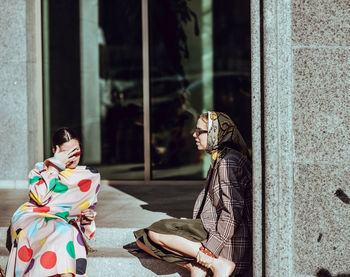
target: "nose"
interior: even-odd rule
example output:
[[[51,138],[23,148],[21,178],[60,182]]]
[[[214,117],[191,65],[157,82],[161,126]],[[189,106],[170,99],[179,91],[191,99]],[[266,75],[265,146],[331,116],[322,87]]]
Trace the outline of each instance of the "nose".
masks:
[[[196,132],[193,132],[193,137],[196,138]]]

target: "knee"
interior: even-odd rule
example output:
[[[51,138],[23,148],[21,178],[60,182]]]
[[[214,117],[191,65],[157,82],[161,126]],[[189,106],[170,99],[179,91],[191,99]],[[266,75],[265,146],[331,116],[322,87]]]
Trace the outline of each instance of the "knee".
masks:
[[[148,233],[149,238],[155,243],[159,245],[163,244],[162,243],[161,237],[162,235],[153,231],[149,230]]]

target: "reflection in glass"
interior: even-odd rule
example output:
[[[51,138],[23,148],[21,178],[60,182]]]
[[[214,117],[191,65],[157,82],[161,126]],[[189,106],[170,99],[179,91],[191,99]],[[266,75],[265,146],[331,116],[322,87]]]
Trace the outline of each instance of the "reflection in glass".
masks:
[[[101,37],[100,49],[100,82],[102,134],[102,158],[104,166],[98,168],[110,179],[144,179],[143,132],[143,102],[142,79],[142,45],[141,22],[141,1],[137,0],[121,1],[99,0],[99,21]]]
[[[107,179],[144,179],[143,136],[143,112],[142,67],[141,4],[140,0],[117,1],[107,0],[81,1],[62,0],[60,1],[43,1],[44,47],[44,63],[45,103],[50,106],[45,115],[46,122],[45,141],[45,156],[51,156],[50,137],[52,132],[63,125],[74,129],[81,135],[84,148],[83,163],[91,165],[99,169],[103,177]]]
[[[234,119],[247,142],[250,146],[250,68],[249,1],[222,1],[202,0],[192,1],[150,0],[150,11],[149,24],[150,28],[151,128],[152,175],[153,179],[202,179],[208,168],[209,155],[197,152],[192,134],[193,129],[200,113],[210,110],[215,110],[225,112]]]
[[[84,148],[83,163],[96,167],[101,171],[103,178],[113,180],[141,180],[145,178],[144,165],[143,82],[150,82],[150,123],[151,157],[145,157],[151,162],[152,180],[191,180],[204,178],[209,165],[209,156],[197,151],[192,135],[198,116],[203,112],[214,110],[225,112],[235,121],[247,143],[251,146],[250,89],[250,52],[249,1],[234,0],[226,1],[202,0],[130,0],[126,1],[110,0],[74,1],[70,0],[50,1],[43,0],[43,50],[45,119],[45,157],[51,156],[50,136],[54,130],[63,126],[73,128],[81,135]],[[149,3],[149,14],[150,80],[143,80],[142,47],[147,41],[142,41],[142,29],[147,19],[141,17],[141,3]]]

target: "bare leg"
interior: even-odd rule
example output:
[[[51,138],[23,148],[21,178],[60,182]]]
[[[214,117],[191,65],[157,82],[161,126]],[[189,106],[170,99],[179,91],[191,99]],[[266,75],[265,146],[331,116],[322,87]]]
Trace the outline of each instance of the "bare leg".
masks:
[[[151,240],[162,247],[172,252],[181,256],[187,256],[191,257],[196,258],[198,251],[201,246],[201,243],[191,241],[179,236],[166,234],[160,234],[152,231],[148,231],[148,234]]]
[[[185,264],[177,264],[184,267],[191,272],[191,277],[205,277],[207,274],[207,269],[199,265],[192,263],[189,263]],[[149,248],[139,240],[136,240],[136,242],[139,248],[143,250],[149,254],[157,258],[159,258],[159,257],[149,250]],[[183,256],[183,254],[177,251],[175,253],[180,255]],[[170,249],[165,247],[163,247],[170,251],[175,252]],[[198,253],[198,248],[200,247],[197,247],[197,251]]]
[[[164,234],[160,234],[149,230],[148,234],[151,240],[162,247],[172,252],[182,256],[189,256],[194,258],[198,258],[197,257],[201,243],[197,242],[193,242],[182,237],[174,235]],[[200,263],[213,271],[215,277],[226,277],[230,276],[236,266],[233,262],[228,260],[221,257],[217,258],[210,257],[203,254],[210,263]]]

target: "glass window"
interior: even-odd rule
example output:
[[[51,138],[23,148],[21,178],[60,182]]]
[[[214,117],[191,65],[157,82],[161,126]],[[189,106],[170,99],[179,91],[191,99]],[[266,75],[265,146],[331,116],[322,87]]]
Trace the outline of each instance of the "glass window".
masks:
[[[83,147],[83,163],[99,168],[104,179],[117,180],[145,180],[145,169],[151,165],[151,180],[199,180],[204,178],[210,164],[210,156],[197,150],[192,133],[199,115],[209,110],[224,111],[234,120],[249,146],[251,145],[250,52],[250,12],[249,1],[232,0],[228,1],[200,0],[104,0],[76,1],[68,0],[54,1],[42,0],[43,14],[43,42],[45,149],[46,158],[51,155],[50,139],[53,131],[64,126],[73,128],[81,135]],[[143,62],[142,51],[145,46],[149,46],[149,78],[143,79]],[[150,140],[150,156],[144,160],[144,142]],[[142,28],[148,24],[149,37],[142,41]],[[142,18],[142,2],[148,6],[148,18]],[[144,82],[149,82],[150,93],[143,92]],[[144,100],[150,100],[150,107],[143,107]],[[149,115],[150,121],[144,124],[143,119]],[[145,141],[145,134],[150,133]]]
[[[144,179],[143,132],[142,54],[141,11],[141,1],[137,0],[121,1],[101,0],[97,1],[80,1],[62,0],[60,1],[43,1],[44,56],[45,110],[45,131],[46,156],[51,156],[50,141],[51,133],[58,128],[64,126],[73,128],[81,135],[83,147],[83,163],[94,166],[99,169],[104,178],[113,179]]]
[[[150,28],[150,55],[151,129],[152,175],[153,179],[200,179],[205,177],[209,164],[209,156],[197,151],[192,135],[193,129],[200,114],[209,110],[213,110],[225,112],[235,121],[246,140],[250,144],[250,128],[251,124],[250,111],[250,50],[249,1],[226,1],[198,0],[194,1],[150,0],[149,24]]]

